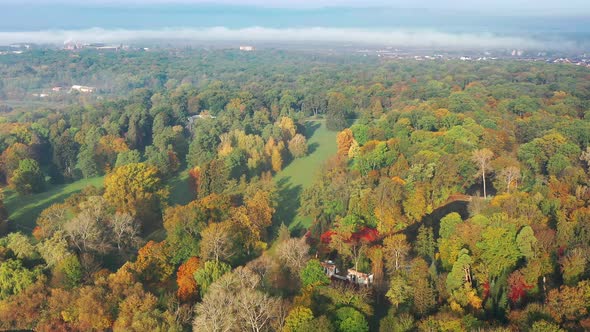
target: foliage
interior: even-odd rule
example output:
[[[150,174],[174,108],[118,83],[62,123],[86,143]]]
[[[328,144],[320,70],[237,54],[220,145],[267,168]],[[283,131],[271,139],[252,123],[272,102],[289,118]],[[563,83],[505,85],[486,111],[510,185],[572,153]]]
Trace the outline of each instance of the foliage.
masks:
[[[330,283],[330,279],[328,277],[325,273],[323,268],[318,260],[313,259],[308,261],[304,268],[300,271],[300,276],[302,284],[305,287],[311,286],[326,285]]]
[[[41,192],[45,187],[45,179],[37,162],[32,159],[24,159],[19,162],[18,168],[14,171],[10,180],[10,184],[13,189],[22,195]]]

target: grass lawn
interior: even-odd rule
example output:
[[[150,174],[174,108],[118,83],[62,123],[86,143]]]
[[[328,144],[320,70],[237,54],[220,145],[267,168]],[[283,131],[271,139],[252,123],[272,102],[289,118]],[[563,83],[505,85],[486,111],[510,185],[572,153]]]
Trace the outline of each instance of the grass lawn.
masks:
[[[178,205],[185,205],[195,199],[194,195],[195,196],[190,187],[188,179],[189,178],[188,169],[183,170],[177,175],[168,180],[167,183],[170,192],[168,202],[169,206]]]
[[[17,230],[25,233],[30,234],[35,226],[36,219],[43,210],[53,204],[62,202],[70,195],[80,191],[87,186],[92,185],[99,187],[103,186],[104,177],[95,177],[93,178],[83,179],[69,184],[57,185],[48,185],[47,190],[41,193],[24,196],[20,196],[10,189],[5,189],[4,193],[5,195],[4,202],[9,214],[10,225]]]
[[[311,186],[316,174],[327,159],[334,155],[337,151],[337,147],[336,138],[337,132],[327,130],[323,121],[308,121],[306,124],[306,135],[308,139],[309,152],[307,156],[294,160],[286,167],[282,171],[275,175],[275,181],[278,187],[280,197],[276,213],[277,224],[284,223],[292,230],[308,228],[312,221],[310,217],[299,214],[298,209],[300,205],[299,197],[303,190]]]

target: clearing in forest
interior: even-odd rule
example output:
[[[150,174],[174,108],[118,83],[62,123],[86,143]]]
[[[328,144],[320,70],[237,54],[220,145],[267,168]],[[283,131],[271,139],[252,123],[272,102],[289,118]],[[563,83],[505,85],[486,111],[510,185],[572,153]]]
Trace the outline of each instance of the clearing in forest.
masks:
[[[79,180],[68,184],[55,185],[47,184],[46,190],[40,193],[22,196],[9,189],[4,189],[4,204],[9,214],[9,218],[11,227],[26,234],[30,234],[35,226],[36,220],[39,214],[46,208],[53,204],[63,202],[66,198],[75,193],[79,192],[87,186],[92,185],[99,188],[103,187],[104,176]]]
[[[302,158],[295,159],[286,167],[274,176],[279,192],[279,200],[276,213],[277,224],[284,223],[291,229],[305,229],[309,227],[312,220],[307,216],[301,215],[298,211],[300,204],[300,196],[303,190],[311,186],[316,175],[326,160],[333,156],[337,151],[337,147],[336,138],[337,132],[327,130],[324,121],[311,121],[306,122],[306,136],[308,140],[308,155]]]

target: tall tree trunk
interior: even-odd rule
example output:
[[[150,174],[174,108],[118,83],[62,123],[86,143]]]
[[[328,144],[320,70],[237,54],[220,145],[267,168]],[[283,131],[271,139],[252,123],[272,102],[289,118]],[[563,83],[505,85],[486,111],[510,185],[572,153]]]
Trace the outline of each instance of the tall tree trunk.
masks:
[[[484,199],[487,199],[486,188],[485,173],[485,169],[482,165],[482,175],[483,185]]]

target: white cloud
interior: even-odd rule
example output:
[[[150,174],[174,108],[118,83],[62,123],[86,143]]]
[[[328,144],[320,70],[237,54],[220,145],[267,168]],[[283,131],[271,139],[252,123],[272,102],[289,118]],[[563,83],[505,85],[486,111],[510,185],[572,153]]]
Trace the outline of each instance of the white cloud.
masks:
[[[371,44],[410,47],[455,48],[519,48],[532,49],[549,48],[570,49],[576,47],[572,42],[560,41],[549,43],[529,38],[488,34],[462,33],[451,33],[429,30],[387,30],[344,28],[294,28],[276,29],[260,27],[254,27],[238,29],[230,29],[223,27],[212,27],[210,28],[171,28],[152,30],[148,29],[144,30],[108,29],[97,28],[78,30],[53,30],[18,32],[0,32],[0,44],[7,44],[21,42],[60,44],[67,41],[117,43],[124,43],[142,41],[168,41],[189,42],[222,41],[269,42],[327,42]]]

